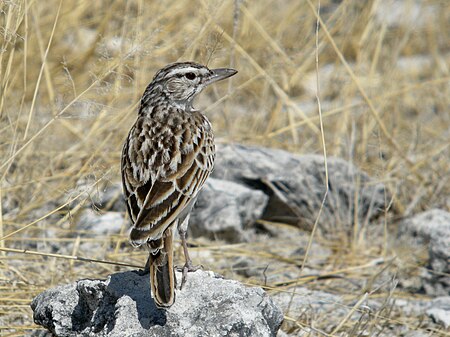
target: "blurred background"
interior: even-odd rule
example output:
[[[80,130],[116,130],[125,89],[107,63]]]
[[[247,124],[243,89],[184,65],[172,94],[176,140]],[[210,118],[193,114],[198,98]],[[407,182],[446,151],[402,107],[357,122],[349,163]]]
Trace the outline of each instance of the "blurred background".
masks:
[[[157,70],[171,62],[191,60],[212,67],[232,67],[239,71],[238,75],[205,91],[195,104],[212,122],[218,144],[238,143],[281,149],[298,154],[324,154],[321,125],[328,155],[339,157],[357,166],[386,188],[386,214],[381,221],[384,234],[375,239],[362,236],[355,242],[351,233],[345,245],[328,237],[317,236],[329,250],[325,265],[317,269],[343,269],[382,257],[409,256],[411,247],[401,247],[404,252],[393,251],[388,243],[397,220],[433,208],[450,211],[449,156],[450,152],[450,3],[446,0],[322,0],[318,0],[284,1],[116,1],[64,1],[0,0],[0,197],[0,328],[2,335],[17,336],[39,329],[33,322],[29,304],[33,297],[49,287],[87,277],[103,278],[112,273],[145,265],[146,251],[131,248],[127,240],[128,220],[120,203],[120,155],[123,142],[136,117],[139,98]],[[193,237],[194,261],[228,277],[253,285],[265,286],[269,293],[275,293],[282,283],[267,284],[264,276],[234,272],[231,261],[252,255],[265,248]],[[386,320],[372,317],[369,324],[406,327],[448,336],[440,327],[416,324],[416,320],[400,312],[392,316],[384,306]],[[320,327],[332,335],[327,320],[317,316],[290,316],[287,312],[284,332],[295,336],[306,327]],[[284,252],[260,257],[258,266],[278,264],[273,275],[283,273],[283,267],[299,270],[296,258],[277,264]],[[325,281],[310,286],[344,296],[348,301],[342,304],[351,309],[355,298],[342,284]],[[393,268],[390,275],[419,273],[423,263],[414,259],[405,271],[401,262],[385,259],[382,271]],[[112,209],[117,211],[100,230],[82,225]],[[369,282],[380,270],[348,271],[352,277]],[[365,331],[358,322],[341,326],[342,335],[356,335]],[[75,256],[129,264],[125,266],[78,261]],[[386,290],[381,297],[392,298],[392,291]],[[403,292],[400,297],[420,296]],[[24,248],[40,255],[24,254]],[[177,251],[177,260],[182,261],[181,251]],[[321,126],[317,96],[320,100]]]

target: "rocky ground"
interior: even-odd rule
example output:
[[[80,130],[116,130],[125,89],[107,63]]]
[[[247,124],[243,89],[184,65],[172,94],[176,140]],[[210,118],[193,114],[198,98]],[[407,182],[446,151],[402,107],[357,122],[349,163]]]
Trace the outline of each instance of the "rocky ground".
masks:
[[[387,208],[390,197],[385,188],[353,165],[338,158],[328,158],[328,194],[323,210],[319,213],[325,190],[325,172],[323,159],[319,156],[296,156],[285,151],[231,144],[219,145],[216,169],[201,193],[191,218],[190,235],[194,260],[223,275],[223,279],[210,272],[191,273],[186,288],[177,291],[177,303],[167,313],[157,310],[150,299],[147,277],[131,272],[111,274],[106,281],[82,280],[42,292],[32,303],[35,322],[46,327],[59,336],[88,335],[94,333],[100,336],[139,335],[152,336],[168,336],[179,327],[186,326],[186,336],[210,336],[225,330],[235,336],[275,336],[313,336],[325,333],[332,335],[345,331],[368,336],[423,336],[450,328],[450,267],[450,214],[442,210],[432,210],[396,221],[395,210]],[[111,184],[87,205],[76,219],[77,229],[99,235],[119,235],[126,222],[120,184]],[[86,251],[98,248],[86,241],[79,250]],[[354,238],[364,238],[360,247],[352,248]],[[352,249],[361,250],[361,259],[355,258]],[[54,249],[61,252],[67,250],[61,245]],[[347,253],[354,261],[344,261]],[[308,249],[312,232],[314,236]],[[284,323],[279,330],[284,313]],[[240,283],[228,279],[238,279]]]
[[[79,336],[168,335],[171,329],[179,335],[214,335],[219,331],[234,336],[355,336],[448,337],[450,326],[450,228],[450,122],[449,49],[450,7],[447,0],[185,1],[59,1],[0,0],[0,231],[0,336],[61,335]],[[144,249],[133,249],[128,241],[129,220],[123,203],[119,167],[121,146],[135,119],[139,100],[157,70],[176,60],[192,60],[213,67],[234,67],[240,73],[203,93],[194,105],[210,118],[218,145],[215,173],[207,181],[191,217],[188,241],[194,264],[202,264],[204,269],[191,275],[185,288],[177,290],[177,304],[167,312],[156,311],[150,296],[147,277],[138,274],[148,256]],[[183,264],[183,251],[175,238],[175,264]],[[322,155],[327,150],[327,171]]]

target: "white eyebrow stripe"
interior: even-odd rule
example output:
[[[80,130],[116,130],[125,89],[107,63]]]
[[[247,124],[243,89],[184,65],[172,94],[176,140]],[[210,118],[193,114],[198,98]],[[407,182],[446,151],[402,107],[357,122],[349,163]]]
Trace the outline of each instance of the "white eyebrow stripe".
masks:
[[[197,72],[206,73],[206,70],[204,69],[193,67],[186,67],[184,68],[180,68],[171,70],[166,76],[173,76],[182,73],[184,74],[190,72],[199,73]]]

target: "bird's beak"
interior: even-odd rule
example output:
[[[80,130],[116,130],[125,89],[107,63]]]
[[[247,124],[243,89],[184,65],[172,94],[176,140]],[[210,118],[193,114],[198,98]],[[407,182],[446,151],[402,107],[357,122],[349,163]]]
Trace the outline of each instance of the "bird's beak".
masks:
[[[212,74],[206,82],[205,85],[208,85],[215,82],[228,78],[236,74],[239,71],[229,68],[219,68],[217,69],[212,69]]]

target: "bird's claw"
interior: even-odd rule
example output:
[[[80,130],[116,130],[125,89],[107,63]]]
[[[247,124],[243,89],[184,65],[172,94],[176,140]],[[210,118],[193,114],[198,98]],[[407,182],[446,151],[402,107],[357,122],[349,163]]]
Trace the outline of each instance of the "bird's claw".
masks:
[[[177,267],[177,271],[182,272],[182,280],[180,290],[182,289],[186,281],[188,272],[194,272],[200,269],[203,269],[203,265],[200,265],[194,266],[190,260],[186,262],[183,267]]]

